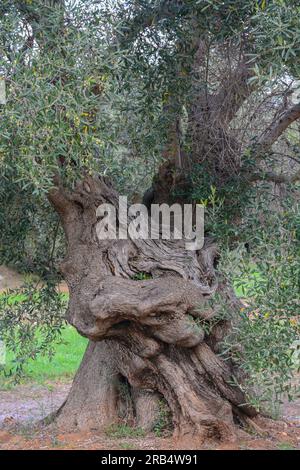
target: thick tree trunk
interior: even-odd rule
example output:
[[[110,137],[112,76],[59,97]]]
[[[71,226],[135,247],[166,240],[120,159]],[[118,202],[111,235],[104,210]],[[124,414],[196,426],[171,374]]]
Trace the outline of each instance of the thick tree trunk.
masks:
[[[50,200],[60,215],[68,241],[68,253],[61,268],[69,287],[70,297],[67,317],[80,333],[91,340],[85,356],[73,384],[69,397],[56,416],[57,421],[60,425],[94,429],[101,427],[118,419],[119,395],[119,380],[129,384],[134,413],[138,424],[149,430],[154,423],[160,396],[165,399],[172,413],[175,433],[180,435],[188,433],[195,434],[202,439],[213,437],[220,439],[233,439],[235,434],[235,417],[240,422],[256,414],[253,408],[245,404],[247,400],[243,392],[234,379],[235,371],[230,361],[224,361],[217,355],[220,341],[228,329],[239,304],[229,289],[218,281],[214,268],[216,253],[215,246],[207,242],[201,252],[185,251],[183,240],[98,240],[96,233],[97,220],[96,209],[102,203],[112,203],[118,210],[118,195],[106,181],[100,178],[87,177],[72,193],[58,186],[50,192]],[[207,305],[207,299],[217,290],[228,306],[229,320],[216,322],[217,310]],[[215,324],[208,335],[203,328],[203,322],[208,323],[213,320]],[[146,273],[150,279],[136,280],[139,273]]]
[[[74,379],[70,392],[66,401],[55,415],[56,423],[59,427],[70,429],[78,428],[82,430],[90,430],[102,428],[117,421],[118,417],[117,408],[118,410],[119,377],[111,357],[111,352],[105,341],[97,342],[90,341],[80,366]]]
[[[104,429],[122,419],[130,423],[134,421],[137,426],[147,431],[153,430],[159,411],[159,405],[160,396],[154,391],[134,388],[130,388],[118,371],[114,357],[114,352],[117,347],[113,340],[109,342],[104,340],[98,342],[90,341],[80,366],[73,381],[71,389],[66,400],[61,407],[52,417],[55,421],[56,427],[64,429],[78,429],[82,431],[99,430]]]

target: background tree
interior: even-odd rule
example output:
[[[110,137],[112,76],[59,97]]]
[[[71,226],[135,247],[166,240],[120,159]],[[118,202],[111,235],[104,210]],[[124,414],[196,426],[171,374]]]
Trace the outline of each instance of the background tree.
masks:
[[[3,2],[1,23],[2,71],[7,82],[8,101],[1,111],[1,157],[2,179],[10,187],[14,179],[15,195],[24,190],[33,206],[47,196],[59,217],[67,240],[67,252],[60,269],[68,284],[70,295],[67,318],[90,342],[66,402],[54,417],[59,425],[95,428],[116,420],[120,406],[120,384],[127,383],[138,424],[150,429],[154,424],[160,398],[165,399],[172,413],[175,430],[180,433],[195,432],[201,437],[234,438],[236,423],[250,423],[257,412],[243,388],[244,375],[234,360],[243,353],[231,347],[224,358],[224,339],[237,328],[242,306],[226,281],[216,270],[218,251],[212,237],[232,247],[240,235],[235,228],[242,226],[253,191],[263,191],[266,182],[295,183],[299,180],[298,162],[289,163],[295,152],[284,141],[290,128],[295,142],[300,138],[292,126],[300,116],[300,105],[295,100],[299,67],[299,21],[295,11],[298,2],[271,1],[267,2],[229,0],[225,2],[197,1],[72,2],[35,0]],[[97,205],[104,202],[117,203],[117,193],[106,177],[112,178],[119,192],[130,188],[132,197],[139,198],[154,174],[152,185],[144,197],[145,202],[204,202],[210,217],[206,243],[200,252],[187,252],[180,241],[109,240],[99,243],[95,233]],[[44,276],[54,287],[57,274],[52,261]],[[285,163],[282,173],[278,172],[278,155]],[[297,246],[296,230],[287,244]]]

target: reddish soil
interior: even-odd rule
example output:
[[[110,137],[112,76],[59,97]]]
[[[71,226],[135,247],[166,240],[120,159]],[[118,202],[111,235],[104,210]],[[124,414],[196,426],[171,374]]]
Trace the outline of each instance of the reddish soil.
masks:
[[[204,445],[190,438],[177,440],[170,436],[166,437],[157,437],[153,434],[140,438],[125,437],[117,439],[107,436],[105,432],[83,433],[64,433],[54,428],[47,428],[35,425],[37,422],[59,407],[68,393],[70,384],[54,383],[43,385],[22,385],[7,391],[0,391],[0,449],[120,449],[170,450],[181,449],[187,450],[204,449],[235,449],[300,449],[300,400],[292,403],[284,403],[281,421],[275,421],[260,419],[256,421],[262,432],[248,434],[241,430],[236,442],[208,442]]]

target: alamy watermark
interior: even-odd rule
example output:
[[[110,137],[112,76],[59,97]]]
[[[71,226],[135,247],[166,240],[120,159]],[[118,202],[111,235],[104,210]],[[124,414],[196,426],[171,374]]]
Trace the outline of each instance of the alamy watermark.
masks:
[[[198,250],[202,248],[204,243],[204,206],[198,204],[194,206],[190,204],[181,205],[176,203],[170,206],[167,204],[151,204],[150,214],[145,204],[135,204],[128,206],[127,196],[120,196],[118,208],[109,203],[101,204],[97,209],[96,213],[98,220],[96,228],[96,232],[99,240],[132,238],[130,239],[175,240],[184,239],[186,250]]]

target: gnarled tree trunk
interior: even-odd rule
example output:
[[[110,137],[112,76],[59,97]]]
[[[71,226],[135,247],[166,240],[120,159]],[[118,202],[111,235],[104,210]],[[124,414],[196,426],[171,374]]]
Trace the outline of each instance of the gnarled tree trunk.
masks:
[[[68,243],[68,253],[61,267],[69,288],[70,298],[67,316],[69,322],[83,335],[91,341],[73,384],[69,397],[57,415],[57,422],[61,425],[94,429],[117,420],[119,402],[118,397],[119,384],[122,380],[129,384],[133,408],[138,424],[150,429],[154,422],[160,396],[166,400],[172,413],[175,434],[195,433],[201,438],[214,437],[222,439],[234,438],[234,417],[241,419],[257,414],[251,406],[245,405],[246,399],[243,392],[233,379],[235,373],[233,365],[220,359],[217,353],[219,342],[230,326],[230,321],[219,321],[208,336],[201,323],[210,321],[218,314],[207,304],[207,300],[217,289],[232,312],[239,308],[238,302],[228,288],[218,281],[214,268],[216,248],[208,241],[200,252],[186,251],[183,240],[99,240],[96,233],[97,220],[96,209],[100,204],[109,202],[115,206],[118,214],[118,195],[109,183],[102,178],[86,177],[73,192],[59,186],[50,192],[50,200],[60,215]],[[139,273],[146,273],[148,278],[137,281]]]

